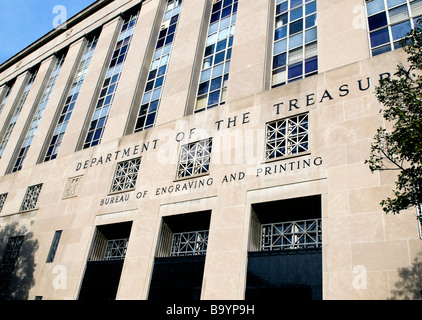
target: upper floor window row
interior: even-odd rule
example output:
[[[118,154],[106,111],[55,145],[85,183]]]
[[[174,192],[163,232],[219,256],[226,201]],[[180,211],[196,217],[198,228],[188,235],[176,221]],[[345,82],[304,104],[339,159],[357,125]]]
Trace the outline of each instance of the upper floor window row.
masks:
[[[422,19],[422,0],[366,0],[366,7],[368,19],[369,38],[372,55],[375,56],[401,47],[400,42],[416,25],[417,20]]]
[[[317,39],[317,0],[276,0],[274,30],[273,54],[272,67],[272,77],[271,81],[272,87],[278,86],[316,74],[318,70]]]

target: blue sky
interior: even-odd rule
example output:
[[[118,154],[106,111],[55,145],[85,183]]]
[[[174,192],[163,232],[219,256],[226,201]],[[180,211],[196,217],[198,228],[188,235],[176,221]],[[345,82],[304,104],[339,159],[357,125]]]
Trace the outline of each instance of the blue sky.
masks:
[[[0,64],[7,60],[17,53],[50,31],[55,27],[54,23],[59,23],[61,18],[69,19],[77,13],[96,1],[97,0],[0,0]]]

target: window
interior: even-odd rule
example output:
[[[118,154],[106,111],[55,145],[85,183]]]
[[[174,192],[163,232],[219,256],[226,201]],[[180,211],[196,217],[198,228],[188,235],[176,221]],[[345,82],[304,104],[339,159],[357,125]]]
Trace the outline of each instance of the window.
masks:
[[[309,126],[308,117],[308,113],[299,115],[275,121],[267,124],[266,129],[266,160],[277,159],[275,158],[298,154],[309,150],[308,135]]]
[[[10,280],[12,275],[21,250],[22,245],[24,240],[24,236],[16,236],[14,237],[10,237],[7,244],[0,263],[0,299],[3,299],[6,295]]]
[[[0,194],[0,213],[3,209],[3,207],[7,197],[8,193],[3,193],[5,194]]]
[[[302,78],[316,74],[318,70],[317,43],[317,0],[276,0],[273,50],[272,61],[272,87],[276,87]]]
[[[0,115],[2,111],[3,110],[6,103],[8,99],[8,97],[10,93],[13,86],[13,84],[9,85],[5,85],[5,93],[2,100],[1,99],[0,108]]]
[[[126,239],[118,239],[108,240],[107,243],[105,251],[104,260],[104,261],[117,260],[123,260],[125,257],[128,243],[129,239],[125,238]]]
[[[366,0],[366,7],[368,19],[369,37],[370,45],[373,56],[396,49],[401,47],[399,41],[407,35],[416,25],[417,20],[422,17],[422,0]]]
[[[96,230],[94,239],[88,259],[88,261],[103,261],[120,260],[124,260],[126,253],[131,231],[132,222],[123,222],[121,223],[98,226]]]
[[[231,58],[238,4],[238,0],[216,0],[213,4],[202,63],[196,103],[195,112],[199,112],[225,103]]]
[[[262,225],[261,232],[261,251],[263,251],[297,249],[308,248],[317,248],[321,246],[322,241],[321,237],[322,233],[321,224],[321,219],[313,219],[311,220],[294,221],[268,224]]]
[[[176,34],[179,17],[181,9],[182,0],[168,0],[160,31],[156,43],[152,62],[150,66],[149,72],[135,126],[134,132],[136,132],[150,128],[154,125],[159,106],[166,75],[174,39]]]
[[[59,231],[55,231],[55,232],[48,255],[46,262],[49,263],[53,262],[58,246],[61,237],[62,231],[63,230],[57,230]]]
[[[20,211],[25,211],[35,209],[38,199],[40,193],[42,188],[42,184],[38,184],[30,187],[29,186],[24,197],[24,199],[21,206]]]
[[[10,137],[12,133],[19,116],[27,97],[37,74],[37,70],[33,71],[35,72],[30,73],[27,84],[26,85],[24,91],[21,96],[17,105],[17,106],[13,112],[13,115],[7,126],[7,129],[2,140],[0,144],[0,159],[5,149]]]
[[[209,171],[212,143],[212,139],[208,138],[194,143],[187,144],[182,146],[180,156],[178,170],[177,174],[177,178],[184,178],[198,175],[208,173]]]
[[[66,54],[63,54],[56,60],[54,68],[50,75],[49,79],[45,88],[40,102],[38,105],[27,132],[24,140],[20,148],[14,163],[12,170],[14,172],[21,170],[25,159],[32,142],[37,130],[47,104],[57,79],[59,75],[66,56]]]
[[[138,17],[138,14],[131,16],[125,20],[120,31],[107,72],[106,76],[104,81],[89,125],[87,134],[84,141],[83,149],[85,149],[99,144],[103,135],[110,110],[116,93],[124,63],[127,57],[127,56]]]
[[[90,63],[99,38],[95,37],[89,41],[86,47],[73,80],[71,87],[61,112],[46,153],[44,161],[48,161],[56,158],[69,122],[73,110],[88,69]]]
[[[138,175],[141,159],[141,158],[134,159],[118,163],[116,169],[111,189],[111,192],[116,192],[125,190],[129,190],[135,188],[136,182]]]
[[[156,255],[158,257],[170,257],[197,256],[206,255],[207,250],[211,212],[209,211],[205,211],[201,212],[196,212],[179,215],[168,216],[163,218],[158,243]]]
[[[207,250],[208,238],[209,233],[208,229],[203,231],[186,232],[173,234],[170,256],[184,256],[201,255],[205,255]]]
[[[249,250],[254,252],[261,251],[277,251],[321,248],[322,244],[321,195],[314,195],[305,197],[288,199],[252,204],[251,227]]]

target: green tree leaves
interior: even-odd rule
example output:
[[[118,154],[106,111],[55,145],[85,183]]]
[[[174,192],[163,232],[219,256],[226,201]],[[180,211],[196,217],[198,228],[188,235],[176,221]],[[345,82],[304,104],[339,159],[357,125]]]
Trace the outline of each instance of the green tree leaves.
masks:
[[[418,26],[409,33],[408,37],[402,40],[403,49],[408,55],[409,66],[398,65],[394,77],[381,79],[376,90],[376,96],[383,106],[382,112],[384,119],[392,123],[392,130],[388,131],[384,128],[379,128],[371,145],[371,154],[369,159],[365,161],[372,172],[377,171],[395,170],[399,171],[393,198],[387,198],[380,203],[386,213],[399,213],[403,210],[419,205],[422,201],[422,32],[420,19]]]

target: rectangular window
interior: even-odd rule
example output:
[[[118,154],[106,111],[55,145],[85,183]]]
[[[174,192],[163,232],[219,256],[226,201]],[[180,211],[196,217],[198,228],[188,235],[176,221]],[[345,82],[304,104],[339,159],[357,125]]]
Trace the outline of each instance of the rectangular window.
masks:
[[[204,211],[202,212],[196,212],[179,215],[175,215],[164,217],[162,221],[161,230],[156,251],[156,257],[174,257],[191,256],[206,255],[207,250],[211,212],[209,211]]]
[[[218,0],[213,2],[211,16],[209,24],[205,48],[202,63],[196,103],[195,112],[199,112],[225,103],[231,58],[238,4],[238,0]]]
[[[88,261],[100,261],[123,260],[125,259],[126,252],[130,235],[131,228],[132,226],[132,222],[123,222],[121,223],[98,226],[95,235],[91,250],[89,254]]]
[[[317,0],[276,0],[273,49],[272,62],[272,87],[276,87],[302,78],[316,74],[318,71],[317,28]]]
[[[16,236],[14,237],[10,237],[7,244],[0,263],[0,299],[4,299],[8,289],[9,285],[10,279],[14,271],[16,263],[18,259],[24,239],[24,236]]]
[[[37,74],[37,70],[33,71],[35,72],[30,73],[30,75],[27,82],[24,90],[14,111],[13,110],[13,115],[11,119],[10,120],[3,138],[1,142],[0,143],[0,159],[5,149],[11,135],[15,126],[21,111],[28,95]]]
[[[89,125],[87,134],[84,141],[83,148],[84,149],[100,144],[105,128],[106,124],[119,82],[122,70],[127,56],[138,17],[138,14],[131,16],[124,21],[117,40],[110,63],[108,67],[107,73],[101,89],[100,94],[97,100],[92,118]]]
[[[111,192],[116,192],[120,191],[133,189],[135,188],[141,161],[141,158],[134,159],[118,163],[116,169],[113,180],[111,188]]]
[[[124,260],[126,253],[128,243],[129,239],[127,238],[123,238],[125,239],[118,239],[108,240],[106,246],[104,258],[104,261],[117,260]]]
[[[209,171],[212,145],[212,139],[208,138],[197,142],[188,144],[181,147],[181,151],[179,161],[177,176],[177,178],[184,178],[198,175],[210,172]]]
[[[90,63],[96,47],[98,39],[98,37],[93,37],[88,43],[80,62],[64,105],[62,109],[45,156],[44,161],[48,161],[56,158],[60,147],[69,122],[81,88],[83,83]]]
[[[9,85],[5,85],[5,93],[1,101],[0,106],[0,114],[1,114],[8,99],[8,97],[10,93],[13,86],[13,84]]]
[[[276,158],[298,154],[309,150],[308,132],[309,128],[308,113],[299,115],[274,121],[266,125],[266,160],[276,159]]]
[[[399,42],[416,26],[417,20],[422,17],[422,0],[366,0],[366,8],[368,20],[369,36],[370,45],[373,56],[402,47]]]
[[[155,45],[155,49],[143,95],[134,130],[136,132],[147,129],[154,126],[159,106],[167,72],[174,39],[177,29],[181,8],[182,0],[167,0],[167,4],[160,31]]]
[[[208,238],[209,233],[208,229],[203,231],[199,231],[178,233],[173,234],[170,256],[184,256],[201,255],[205,255],[207,250]]]
[[[25,211],[35,209],[38,199],[40,193],[42,188],[42,184],[37,184],[39,185],[30,186],[27,190],[20,208],[20,211]]]
[[[55,232],[48,255],[46,262],[49,263],[53,262],[58,247],[62,232],[62,230],[57,230],[59,231],[55,231]]]
[[[57,79],[59,75],[66,56],[66,54],[62,54],[56,61],[54,68],[50,75],[49,79],[45,88],[40,102],[38,105],[27,132],[24,140],[20,148],[15,160],[12,170],[14,172],[21,170],[25,159],[32,142],[37,130],[47,104]]]
[[[0,213],[3,209],[3,207],[7,197],[8,193],[3,193],[5,194],[1,194],[0,197]]]
[[[261,251],[284,250],[294,249],[313,248],[321,247],[322,241],[321,235],[322,237],[321,219],[314,219],[310,220],[294,221],[277,223],[263,224],[261,228]]]

